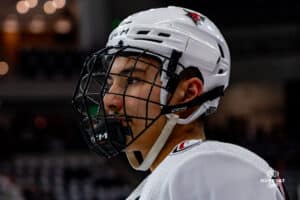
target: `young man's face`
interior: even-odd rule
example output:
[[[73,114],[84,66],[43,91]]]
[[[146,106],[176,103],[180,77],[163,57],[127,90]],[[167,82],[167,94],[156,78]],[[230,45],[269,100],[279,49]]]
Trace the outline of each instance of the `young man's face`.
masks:
[[[152,122],[154,118],[158,116],[161,110],[160,104],[160,87],[161,85],[159,69],[160,63],[155,59],[147,57],[141,57],[137,62],[136,57],[117,57],[112,66],[107,84],[110,86],[109,93],[104,96],[104,103],[107,114],[113,114],[120,115],[135,116],[132,118],[129,117],[129,125],[131,128],[134,136],[138,135],[148,125]],[[165,122],[165,117],[161,117],[153,124],[133,143],[125,151],[134,151],[138,150],[140,151],[147,150],[150,148],[161,131]],[[127,125],[125,118],[121,118],[123,125]],[[121,94],[125,93],[125,97],[122,95],[111,94],[113,93]],[[132,137],[128,137],[128,141],[129,143]]]

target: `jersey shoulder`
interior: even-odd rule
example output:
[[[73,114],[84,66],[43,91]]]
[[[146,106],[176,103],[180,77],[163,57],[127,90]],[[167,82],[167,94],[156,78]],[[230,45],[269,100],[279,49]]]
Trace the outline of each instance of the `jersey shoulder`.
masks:
[[[274,171],[267,162],[254,153],[242,147],[232,144],[213,141],[206,141],[195,144],[191,147],[184,150],[171,153],[167,159],[165,167],[170,169],[168,184],[169,185],[170,195],[176,195],[176,198],[181,199],[210,199],[211,194],[219,197],[215,199],[245,199],[244,196],[254,199],[281,199],[281,197],[276,186],[267,184],[272,181],[270,175]]]
[[[246,163],[250,166],[257,168],[259,170],[265,171],[271,169],[267,162],[260,157],[256,154],[245,148],[234,144],[215,141],[210,141],[208,140],[203,142],[199,141],[185,141],[177,145],[167,159],[174,160],[180,160],[181,165],[188,163],[190,164],[196,162],[207,163],[211,157],[216,157],[223,158],[217,161],[221,164],[225,162],[236,161],[230,164],[234,164],[236,162],[242,162]]]

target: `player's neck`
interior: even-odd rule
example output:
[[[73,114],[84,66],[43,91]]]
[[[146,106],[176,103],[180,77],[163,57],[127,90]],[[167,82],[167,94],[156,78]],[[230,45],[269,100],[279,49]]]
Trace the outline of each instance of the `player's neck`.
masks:
[[[165,145],[154,162],[153,163],[150,168],[151,171],[154,171],[157,166],[168,156],[175,147],[175,146],[181,142],[186,140],[199,139],[205,139],[203,124],[198,125],[197,122],[196,122],[186,125],[176,125],[171,135],[167,141]]]

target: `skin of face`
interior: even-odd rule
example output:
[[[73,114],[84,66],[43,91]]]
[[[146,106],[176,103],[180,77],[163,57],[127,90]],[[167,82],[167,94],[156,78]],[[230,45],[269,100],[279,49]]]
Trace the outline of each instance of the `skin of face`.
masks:
[[[124,100],[122,95],[108,94],[104,95],[104,103],[106,112],[115,114],[124,115],[126,110],[126,115],[129,116],[144,117],[148,114],[148,118],[152,119],[158,116],[161,110],[160,105],[151,102],[147,103],[145,100],[149,98],[150,101],[160,103],[160,88],[155,86],[152,87],[150,83],[154,82],[157,85],[161,86],[160,75],[158,69],[160,64],[157,60],[147,57],[141,57],[138,61],[133,57],[117,57],[114,62],[110,71],[111,75],[108,81],[110,88],[109,92],[114,93],[123,94],[126,86],[125,96],[126,95]],[[145,152],[150,149],[164,126],[166,120],[164,116],[161,116],[134,142],[126,148],[126,152],[136,151]],[[148,124],[152,122],[152,120],[130,118],[129,123],[134,136],[136,136],[145,129],[146,123]],[[118,76],[118,74],[132,77],[131,81],[126,77],[122,76]],[[131,137],[128,137],[128,142],[131,141]],[[125,119],[122,125],[126,124]],[[143,81],[149,81],[147,83]],[[138,99],[143,98],[144,100]]]

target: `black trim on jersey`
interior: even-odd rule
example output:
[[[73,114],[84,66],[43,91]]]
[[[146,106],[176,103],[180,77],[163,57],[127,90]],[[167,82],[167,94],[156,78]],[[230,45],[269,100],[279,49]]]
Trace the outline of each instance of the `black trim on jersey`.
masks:
[[[288,193],[284,184],[282,182],[281,186],[282,184],[284,195],[283,193],[284,199],[285,200],[290,200],[289,194]],[[279,186],[278,187],[280,192],[282,191],[280,189]]]
[[[173,154],[187,150],[193,147],[201,144],[201,143],[200,139],[199,141],[195,143],[183,148],[184,149],[179,149],[178,147],[183,143],[188,142],[186,141],[182,142],[178,144],[174,150],[172,151],[172,155]]]

